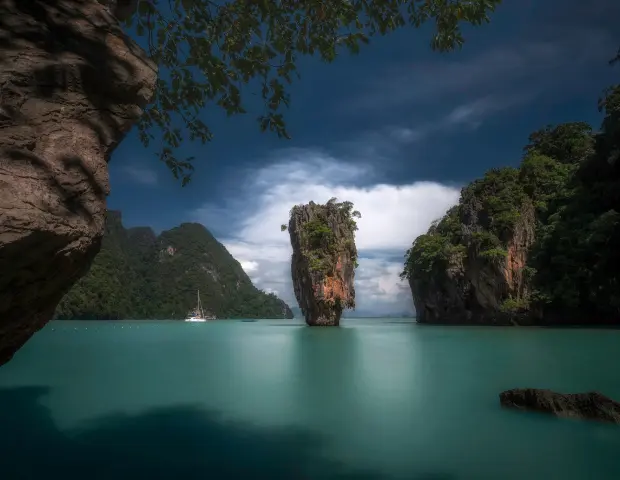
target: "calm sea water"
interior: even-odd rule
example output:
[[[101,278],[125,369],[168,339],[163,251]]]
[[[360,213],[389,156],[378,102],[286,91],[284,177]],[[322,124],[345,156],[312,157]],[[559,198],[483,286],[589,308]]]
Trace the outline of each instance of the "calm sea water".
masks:
[[[504,410],[498,404],[498,392],[513,387],[538,387],[569,391],[597,390],[620,399],[620,331],[433,327],[393,321],[347,319],[341,328],[308,328],[291,321],[218,321],[202,324],[171,322],[53,322],[33,338],[10,363],[0,368],[0,454],[3,479],[57,478],[72,479],[344,479],[620,479],[620,427]]]

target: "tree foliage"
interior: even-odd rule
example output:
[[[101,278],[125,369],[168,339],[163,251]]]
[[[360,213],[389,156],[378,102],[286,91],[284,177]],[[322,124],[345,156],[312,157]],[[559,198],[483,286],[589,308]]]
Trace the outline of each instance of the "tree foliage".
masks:
[[[617,161],[620,147],[620,84],[608,89],[602,105],[605,115],[600,133],[594,135],[595,153],[579,166],[568,180],[564,189],[570,191],[569,195],[564,194],[556,201],[545,223],[540,226],[539,237],[532,253],[531,264],[539,272],[533,280],[543,302],[554,308],[572,308],[583,310],[591,309],[592,314],[607,317],[620,316],[620,279],[617,266],[620,261],[620,254],[617,247],[620,243],[620,166]]]
[[[573,122],[554,126],[548,126],[531,134],[529,138],[530,143],[524,148],[526,153],[538,153],[552,158],[559,162],[567,164],[577,164],[582,161],[589,158],[593,154],[594,142],[594,138],[592,135],[592,127],[588,124],[584,122]]]
[[[526,198],[523,187],[519,181],[519,170],[514,168],[507,167],[490,169],[482,179],[476,180],[462,190],[460,202],[463,206],[463,214],[475,215],[467,223],[474,222],[502,241],[510,237],[514,226],[519,218],[521,207]]]
[[[283,108],[289,105],[290,100],[287,88],[298,75],[297,67],[300,56],[315,55],[327,62],[333,61],[344,49],[354,54],[374,36],[387,34],[404,26],[420,27],[429,22],[435,23],[430,43],[432,49],[444,52],[460,47],[464,41],[461,28],[463,24],[479,25],[489,21],[489,15],[502,0],[237,0],[221,1],[199,0],[138,0],[136,13],[127,20],[127,25],[147,40],[150,55],[161,69],[153,103],[147,108],[138,125],[140,139],[147,146],[155,140],[161,141],[158,156],[184,184],[189,180],[192,169],[192,158],[178,159],[173,151],[186,139],[208,142],[214,135],[199,114],[209,105],[215,104],[229,115],[246,113],[247,94],[258,94],[262,100],[263,110],[258,117],[260,129],[274,132],[281,137],[289,138],[283,115]]]
[[[535,206],[535,242],[528,253],[527,264],[522,268],[530,294],[520,299],[505,298],[501,310],[525,311],[533,305],[547,314],[581,315],[585,321],[620,321],[620,248],[620,105],[620,84],[608,88],[600,106],[605,115],[600,132],[594,132],[587,123],[577,122],[545,127],[531,135],[519,168],[494,169],[462,190],[460,202],[439,221],[435,221],[427,233],[418,237],[407,252],[402,278],[427,279],[458,260],[465,261],[473,251],[477,256],[501,259],[525,201]],[[476,242],[479,248],[471,249]]]

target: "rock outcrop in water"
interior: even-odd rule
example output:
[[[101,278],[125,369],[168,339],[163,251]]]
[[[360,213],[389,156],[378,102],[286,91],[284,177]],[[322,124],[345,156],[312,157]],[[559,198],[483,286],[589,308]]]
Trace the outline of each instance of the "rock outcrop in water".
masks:
[[[526,265],[528,252],[534,241],[535,218],[532,203],[526,200],[515,209],[516,220],[510,229],[506,230],[502,239],[491,237],[489,233],[489,206],[475,196],[468,196],[459,207],[451,211],[448,218],[431,229],[431,235],[446,228],[446,223],[453,222],[461,225],[461,244],[452,248],[448,247],[445,257],[428,271],[417,272],[409,278],[418,323],[469,324],[486,324],[507,325],[518,320],[518,312],[508,311],[502,307],[507,300],[517,304],[527,297],[528,291],[524,269]]]
[[[155,66],[138,46],[123,33],[116,18],[125,14],[126,1],[108,2],[104,5],[95,1],[65,0],[0,0],[0,272],[0,364],[8,361],[27,339],[51,318],[60,299],[87,270],[99,249],[104,227],[106,197],[109,192],[107,164],[112,152],[139,117],[154,92],[157,73]]]
[[[534,325],[555,325],[620,324],[620,272],[616,266],[620,263],[620,175],[620,85],[610,89],[601,104],[607,113],[599,133],[584,123],[571,123],[545,128],[532,134],[520,167],[493,169],[463,189],[459,204],[450,209],[442,219],[434,223],[426,234],[419,236],[407,253],[403,277],[409,280],[418,322],[439,324]]]
[[[344,308],[355,308],[354,276],[357,265],[357,252],[355,244],[355,233],[357,226],[355,219],[360,217],[360,213],[354,210],[351,202],[338,203],[334,197],[324,205],[312,203],[295,206],[291,211],[288,227],[293,251],[291,269],[295,296],[308,325],[315,326],[338,326]],[[283,230],[288,228],[283,225]]]
[[[501,406],[511,408],[548,413],[561,417],[566,417],[604,421],[614,423],[620,423],[620,403],[613,400],[597,392],[570,394],[559,393],[549,390],[528,388],[530,389],[513,389],[502,392],[499,396]]]

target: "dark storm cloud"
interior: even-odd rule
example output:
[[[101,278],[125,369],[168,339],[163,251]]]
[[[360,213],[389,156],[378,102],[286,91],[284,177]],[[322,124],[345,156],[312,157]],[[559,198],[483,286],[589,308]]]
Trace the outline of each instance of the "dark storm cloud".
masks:
[[[573,85],[581,83],[591,67],[606,65],[606,61],[613,57],[620,45],[620,0],[595,0],[591,2],[572,0],[520,0],[524,3],[508,0],[498,10],[487,33],[489,38],[486,49],[473,44],[460,55],[447,57],[448,61],[439,61],[435,58],[422,62],[399,62],[360,81],[360,94],[341,108],[345,112],[357,112],[361,109],[380,111],[399,109],[409,110],[417,106],[430,105],[453,99],[468,103],[493,94],[495,98],[505,93],[530,100],[562,77],[564,90],[569,91]],[[513,34],[504,38],[501,26],[509,22],[513,28]]]
[[[620,28],[619,24],[620,14],[620,1],[616,0],[548,0],[539,2],[538,1],[540,14],[539,18],[542,22],[565,26],[586,26],[604,31],[618,40],[620,37]]]

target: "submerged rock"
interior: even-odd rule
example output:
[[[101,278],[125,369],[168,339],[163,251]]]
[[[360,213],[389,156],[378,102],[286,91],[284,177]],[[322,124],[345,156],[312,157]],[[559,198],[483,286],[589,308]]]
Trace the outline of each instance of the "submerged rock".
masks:
[[[544,389],[526,388],[528,389],[513,389],[502,392],[499,396],[501,406],[511,408],[549,413],[562,417],[567,417],[596,420],[615,423],[620,423],[620,403],[597,392],[570,394],[564,394]]]
[[[39,329],[51,318],[58,303],[71,286],[86,272],[99,249],[104,228],[106,200],[109,190],[107,164],[111,153],[139,118],[154,92],[157,75],[156,67],[139,47],[122,32],[117,19],[132,2],[121,0],[102,4],[95,1],[63,0],[40,1],[0,0],[0,37],[3,43],[0,58],[0,278],[0,364],[4,363]]]
[[[354,276],[357,265],[357,252],[354,238],[357,227],[354,218],[359,218],[359,212],[353,211],[351,202],[336,203],[336,199],[331,199],[326,205],[312,203],[295,206],[291,211],[288,229],[293,250],[291,268],[294,291],[298,303],[308,325],[321,325],[338,326],[344,308],[355,308]]]

